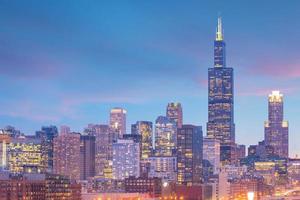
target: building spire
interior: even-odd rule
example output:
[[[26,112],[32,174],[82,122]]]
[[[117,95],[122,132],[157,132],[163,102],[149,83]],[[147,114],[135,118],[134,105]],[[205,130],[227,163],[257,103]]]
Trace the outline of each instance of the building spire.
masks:
[[[222,19],[219,15],[218,20],[218,22],[216,34],[216,41],[222,41],[223,39],[223,34],[222,23]]]

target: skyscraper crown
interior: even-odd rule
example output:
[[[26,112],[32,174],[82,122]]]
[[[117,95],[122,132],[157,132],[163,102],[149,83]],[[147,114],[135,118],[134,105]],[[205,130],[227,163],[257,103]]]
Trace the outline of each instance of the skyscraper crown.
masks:
[[[220,17],[218,17],[218,22],[216,34],[216,41],[222,41],[224,36],[223,35],[222,22],[222,18]]]

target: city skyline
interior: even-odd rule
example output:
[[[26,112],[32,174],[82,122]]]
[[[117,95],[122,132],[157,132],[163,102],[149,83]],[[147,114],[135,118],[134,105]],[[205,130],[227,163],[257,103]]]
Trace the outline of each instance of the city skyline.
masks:
[[[205,127],[207,120],[207,69],[213,66],[213,42],[217,16],[220,11],[223,18],[227,48],[227,63],[235,69],[235,106],[236,142],[240,144],[255,144],[264,138],[264,123],[268,114],[268,94],[279,89],[285,98],[285,119],[289,121],[290,157],[300,153],[300,149],[297,145],[298,134],[300,130],[297,126],[300,109],[297,105],[300,98],[298,85],[300,74],[297,54],[300,44],[299,38],[300,27],[296,20],[299,15],[296,8],[300,4],[295,2],[285,6],[289,13],[284,10],[276,12],[267,8],[267,3],[263,3],[259,9],[249,3],[250,8],[256,11],[257,17],[249,17],[250,12],[243,13],[248,7],[238,3],[229,5],[242,9],[236,12],[226,3],[208,3],[202,8],[200,3],[183,4],[183,8],[172,5],[167,15],[163,11],[168,7],[167,3],[160,4],[162,8],[157,8],[155,3],[121,3],[123,8],[119,14],[118,8],[106,3],[80,8],[80,3],[73,5],[64,2],[52,13],[57,3],[35,4],[21,8],[22,4],[3,3],[4,12],[0,14],[4,19],[3,30],[0,34],[4,40],[0,50],[3,57],[0,61],[0,91],[5,94],[0,97],[1,110],[0,127],[11,124],[27,134],[32,134],[43,125],[69,125],[73,131],[82,131],[88,123],[108,124],[110,108],[121,107],[127,110],[127,132],[136,121],[154,121],[157,117],[165,113],[165,108],[169,102],[181,102],[184,117],[183,122]],[[275,1],[272,8],[280,8],[281,4]],[[70,5],[72,10],[64,13]],[[100,13],[95,8],[103,7]],[[240,20],[234,17],[238,13]],[[91,11],[86,14],[85,9]],[[190,11],[185,12],[184,8]]]

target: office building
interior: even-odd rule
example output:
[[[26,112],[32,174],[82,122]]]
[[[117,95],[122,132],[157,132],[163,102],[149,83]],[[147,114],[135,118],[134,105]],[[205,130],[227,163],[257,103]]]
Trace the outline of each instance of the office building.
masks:
[[[180,127],[177,132],[177,172],[178,170],[177,176],[177,180],[178,184],[183,185],[196,185],[201,183],[202,179],[202,156],[203,158],[202,151],[202,139],[203,135],[201,126],[187,125],[183,125],[181,129]]]
[[[213,173],[217,175],[221,166],[220,159],[220,142],[219,140],[214,138],[204,137],[203,142],[203,160],[207,160],[213,167]]]
[[[54,157],[53,161],[53,170],[55,174],[60,174],[68,177],[71,179],[79,180],[80,178],[80,135],[79,133],[75,133],[62,132],[60,135],[55,138],[53,142],[54,146],[54,150],[53,157]]]
[[[8,157],[7,160],[8,164],[8,168],[11,172],[15,173],[28,172],[36,172],[40,173],[45,172],[48,167],[48,163],[44,156],[47,152],[43,152],[44,148],[43,150],[41,143],[41,139],[33,136],[20,136],[16,138],[12,138],[10,143],[8,146],[7,153]]]
[[[44,153],[45,151],[45,155],[41,155],[47,160],[48,164],[47,171],[50,172],[52,172],[53,168],[53,140],[58,134],[58,130],[56,126],[50,125],[52,126],[43,126],[40,131],[36,131],[36,136],[41,139],[41,143],[43,150]]]
[[[220,140],[221,146],[221,153],[220,157],[222,164],[227,164],[235,162],[235,150],[234,146],[235,140],[234,108],[234,83],[233,68],[226,66],[225,45],[221,18],[218,18],[218,24],[217,29],[216,38],[214,42],[214,67],[208,69],[208,115],[207,132],[207,136]]]
[[[116,143],[113,143],[113,169],[112,171],[113,175],[113,179],[118,180],[124,180],[124,179],[129,177],[130,176],[139,177],[140,175],[140,145],[132,140],[118,139]]]
[[[95,175],[95,136],[89,135],[81,135],[80,138],[80,179],[82,180],[86,180],[90,177],[94,177]]]
[[[125,133],[126,135],[126,115],[127,111],[125,109],[121,108],[112,108],[110,112],[110,127],[114,136],[114,140],[119,139],[117,138],[122,138]]]
[[[168,103],[166,111],[166,116],[170,119],[175,121],[177,126],[177,128],[181,128],[183,123],[183,115],[182,108],[180,103]]]
[[[274,152],[274,155],[276,155],[283,158],[288,158],[288,122],[284,121],[283,104],[283,95],[278,91],[272,91],[272,94],[269,95],[268,102],[268,121],[265,122],[265,143],[273,148]]]
[[[147,160],[147,161],[150,165],[150,167],[148,175],[150,177],[157,177],[161,178],[163,182],[171,182],[176,183],[177,179],[177,157],[159,157],[155,156],[157,157],[149,157]]]
[[[172,120],[167,117],[163,116],[160,116],[156,119],[155,124],[155,155],[158,156],[170,156],[175,155],[176,151],[176,139],[177,141],[176,134],[177,130],[175,121]]]
[[[95,136],[95,149],[96,147],[95,154],[95,172],[97,177],[108,178],[112,178],[112,148],[113,138],[108,125],[89,124],[87,128],[85,130],[86,133],[90,135]]]

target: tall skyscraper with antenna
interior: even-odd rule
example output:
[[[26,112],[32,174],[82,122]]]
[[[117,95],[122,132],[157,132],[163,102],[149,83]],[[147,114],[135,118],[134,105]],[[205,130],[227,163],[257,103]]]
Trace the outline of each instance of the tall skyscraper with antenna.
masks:
[[[216,34],[216,38],[214,42],[214,67],[208,69],[208,112],[207,135],[208,137],[213,138],[220,140],[221,147],[220,158],[222,163],[226,164],[234,162],[235,152],[235,135],[234,112],[234,87],[233,68],[226,66],[226,56],[225,49],[226,45],[224,39],[224,35],[222,25],[222,20],[219,16]]]

